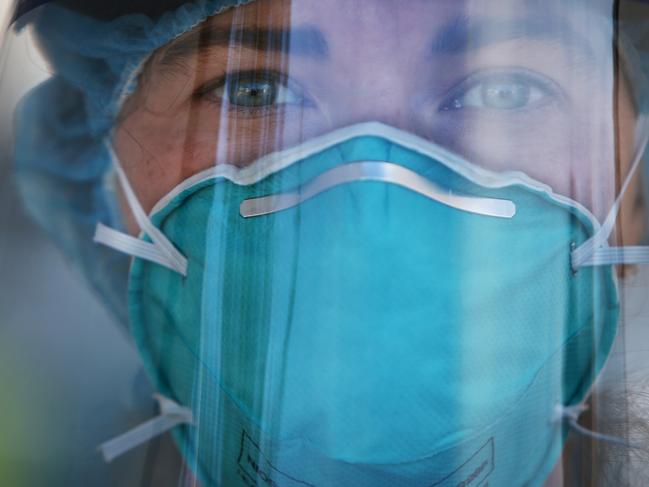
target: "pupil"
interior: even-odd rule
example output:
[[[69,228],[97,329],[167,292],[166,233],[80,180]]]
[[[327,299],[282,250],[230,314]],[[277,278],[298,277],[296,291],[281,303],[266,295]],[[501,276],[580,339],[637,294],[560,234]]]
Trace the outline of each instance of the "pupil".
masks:
[[[520,108],[524,106],[528,103],[530,95],[530,87],[521,83],[499,83],[485,86],[482,93],[483,99],[483,103],[488,107],[504,109],[511,109]]]
[[[275,92],[273,84],[270,82],[241,81],[240,83],[233,86],[231,91],[230,102],[234,105],[246,107],[262,107],[272,105],[275,100]]]

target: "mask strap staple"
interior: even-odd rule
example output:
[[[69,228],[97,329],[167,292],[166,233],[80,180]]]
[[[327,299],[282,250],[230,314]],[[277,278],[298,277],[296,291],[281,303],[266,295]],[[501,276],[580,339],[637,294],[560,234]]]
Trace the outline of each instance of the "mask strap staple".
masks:
[[[642,161],[645,149],[649,140],[649,117],[643,113],[640,118],[636,135],[635,157],[618,195],[601,227],[593,236],[572,252],[572,263],[573,269],[590,265],[613,265],[618,264],[649,263],[649,260],[643,257],[636,261],[617,261],[616,259],[638,255],[637,250],[641,247],[635,247],[633,252],[625,253],[618,250],[608,254],[608,241],[613,231],[623,198]],[[611,256],[616,257],[610,261],[605,258]],[[616,249],[622,249],[627,247],[619,247]]]
[[[622,438],[593,431],[586,428],[578,423],[579,416],[589,408],[585,404],[580,404],[569,406],[563,406],[558,404],[555,409],[555,421],[566,421],[571,430],[583,436],[589,437],[599,441],[634,449],[645,450],[643,446],[628,442]]]
[[[157,394],[153,397],[158,401],[160,409],[160,414],[156,417],[149,420],[141,424],[127,432],[100,445],[98,448],[102,455],[105,462],[109,463],[116,458],[180,425],[193,423],[193,419],[191,410],[183,407],[170,399]]]
[[[116,172],[128,204],[139,227],[145,234],[149,236],[153,243],[151,244],[139,240],[115,230],[108,231],[109,229],[101,224],[97,225],[95,241],[131,255],[160,264],[174,270],[184,276],[187,271],[187,260],[173,245],[160,230],[153,225],[142,208],[111,145],[107,141],[106,146],[110,154]],[[134,244],[134,240],[138,240],[142,244]],[[152,251],[151,247],[155,247],[156,251]]]

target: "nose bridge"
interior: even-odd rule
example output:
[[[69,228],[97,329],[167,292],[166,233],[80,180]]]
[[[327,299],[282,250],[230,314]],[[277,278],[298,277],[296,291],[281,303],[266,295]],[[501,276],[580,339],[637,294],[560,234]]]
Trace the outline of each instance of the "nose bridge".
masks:
[[[404,129],[408,128],[412,102],[409,96],[412,92],[411,77],[407,75],[405,67],[396,59],[359,59],[357,63],[350,63],[348,73],[342,77],[341,84],[338,89],[329,114],[331,120],[335,125],[339,126],[368,121],[377,121]]]
[[[422,105],[417,102],[429,94],[424,79],[432,78],[431,70],[437,69],[430,45],[440,29],[454,18],[455,9],[443,3],[463,4],[464,0],[447,0],[436,2],[428,0],[412,0],[406,9],[399,0],[358,0],[353,2],[340,2],[341,12],[324,7],[324,3],[313,2],[317,7],[314,12],[307,13],[300,2],[294,2],[294,24],[297,28],[301,23],[317,27],[326,43],[326,54],[316,59],[305,59],[295,55],[296,79],[303,82],[314,108],[310,115],[325,127],[332,128],[368,121],[377,121],[410,131],[419,125],[424,126],[426,121],[420,118]]]
[[[333,125],[342,126],[367,121],[378,121],[401,128],[407,129],[409,114],[412,103],[410,96],[414,89],[413,84],[416,73],[412,73],[411,52],[415,47],[404,45],[404,39],[400,34],[397,20],[388,16],[384,11],[379,12],[369,12],[353,31],[338,31],[332,46],[332,58],[337,66],[337,74],[330,75],[335,81],[335,90],[330,94],[334,97],[326,102],[327,115]]]

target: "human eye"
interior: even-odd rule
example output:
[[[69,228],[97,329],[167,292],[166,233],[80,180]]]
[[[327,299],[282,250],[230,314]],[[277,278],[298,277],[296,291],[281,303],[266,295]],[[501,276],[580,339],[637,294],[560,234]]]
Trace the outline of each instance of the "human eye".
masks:
[[[547,102],[556,101],[560,96],[560,91],[552,81],[537,73],[514,71],[484,73],[473,76],[466,80],[445,99],[440,107],[440,111],[452,111],[466,109],[484,109],[506,111],[529,109],[540,106]]]
[[[265,71],[252,71],[229,74],[199,90],[200,96],[211,102],[223,104],[235,109],[268,109],[286,105],[300,105],[305,101],[296,86],[292,86],[285,77],[277,73]]]

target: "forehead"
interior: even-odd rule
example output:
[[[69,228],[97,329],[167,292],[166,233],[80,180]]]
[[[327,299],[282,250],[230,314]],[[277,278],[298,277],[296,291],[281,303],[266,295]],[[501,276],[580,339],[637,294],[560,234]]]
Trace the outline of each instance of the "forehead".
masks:
[[[217,27],[229,27],[237,25],[275,27],[299,26],[305,24],[318,27],[323,33],[354,37],[370,31],[379,32],[384,36],[397,34],[401,37],[429,33],[458,20],[488,19],[494,21],[507,21],[535,17],[551,22],[568,21],[578,24],[587,25],[595,18],[611,19],[614,15],[615,0],[409,0],[405,2],[400,0],[256,0],[248,4],[228,10],[211,18],[208,22]]]
[[[291,52],[291,60],[334,60],[347,63],[366,62],[401,64],[450,55],[465,62],[485,55],[484,47],[509,45],[520,52],[532,52],[528,41],[534,42],[535,46],[565,54],[574,59],[575,54],[590,63],[609,64],[613,37],[614,0],[443,0],[354,0],[256,0],[212,17],[171,44],[172,48],[165,51],[165,58],[169,60],[183,57],[197,51],[208,54],[230,47],[263,53]],[[503,50],[491,50],[492,55],[503,56]],[[506,41],[522,41],[511,44]]]
[[[289,51],[298,58],[309,58],[347,60],[386,60],[398,52],[400,58],[421,59],[439,54],[462,55],[476,53],[484,46],[504,45],[505,41],[544,41],[545,45],[564,52],[575,47],[591,61],[608,56],[613,36],[614,0],[410,0],[406,2],[395,0],[256,0],[212,17],[172,44],[181,53],[235,45],[259,51]],[[526,49],[519,42],[517,47]]]

